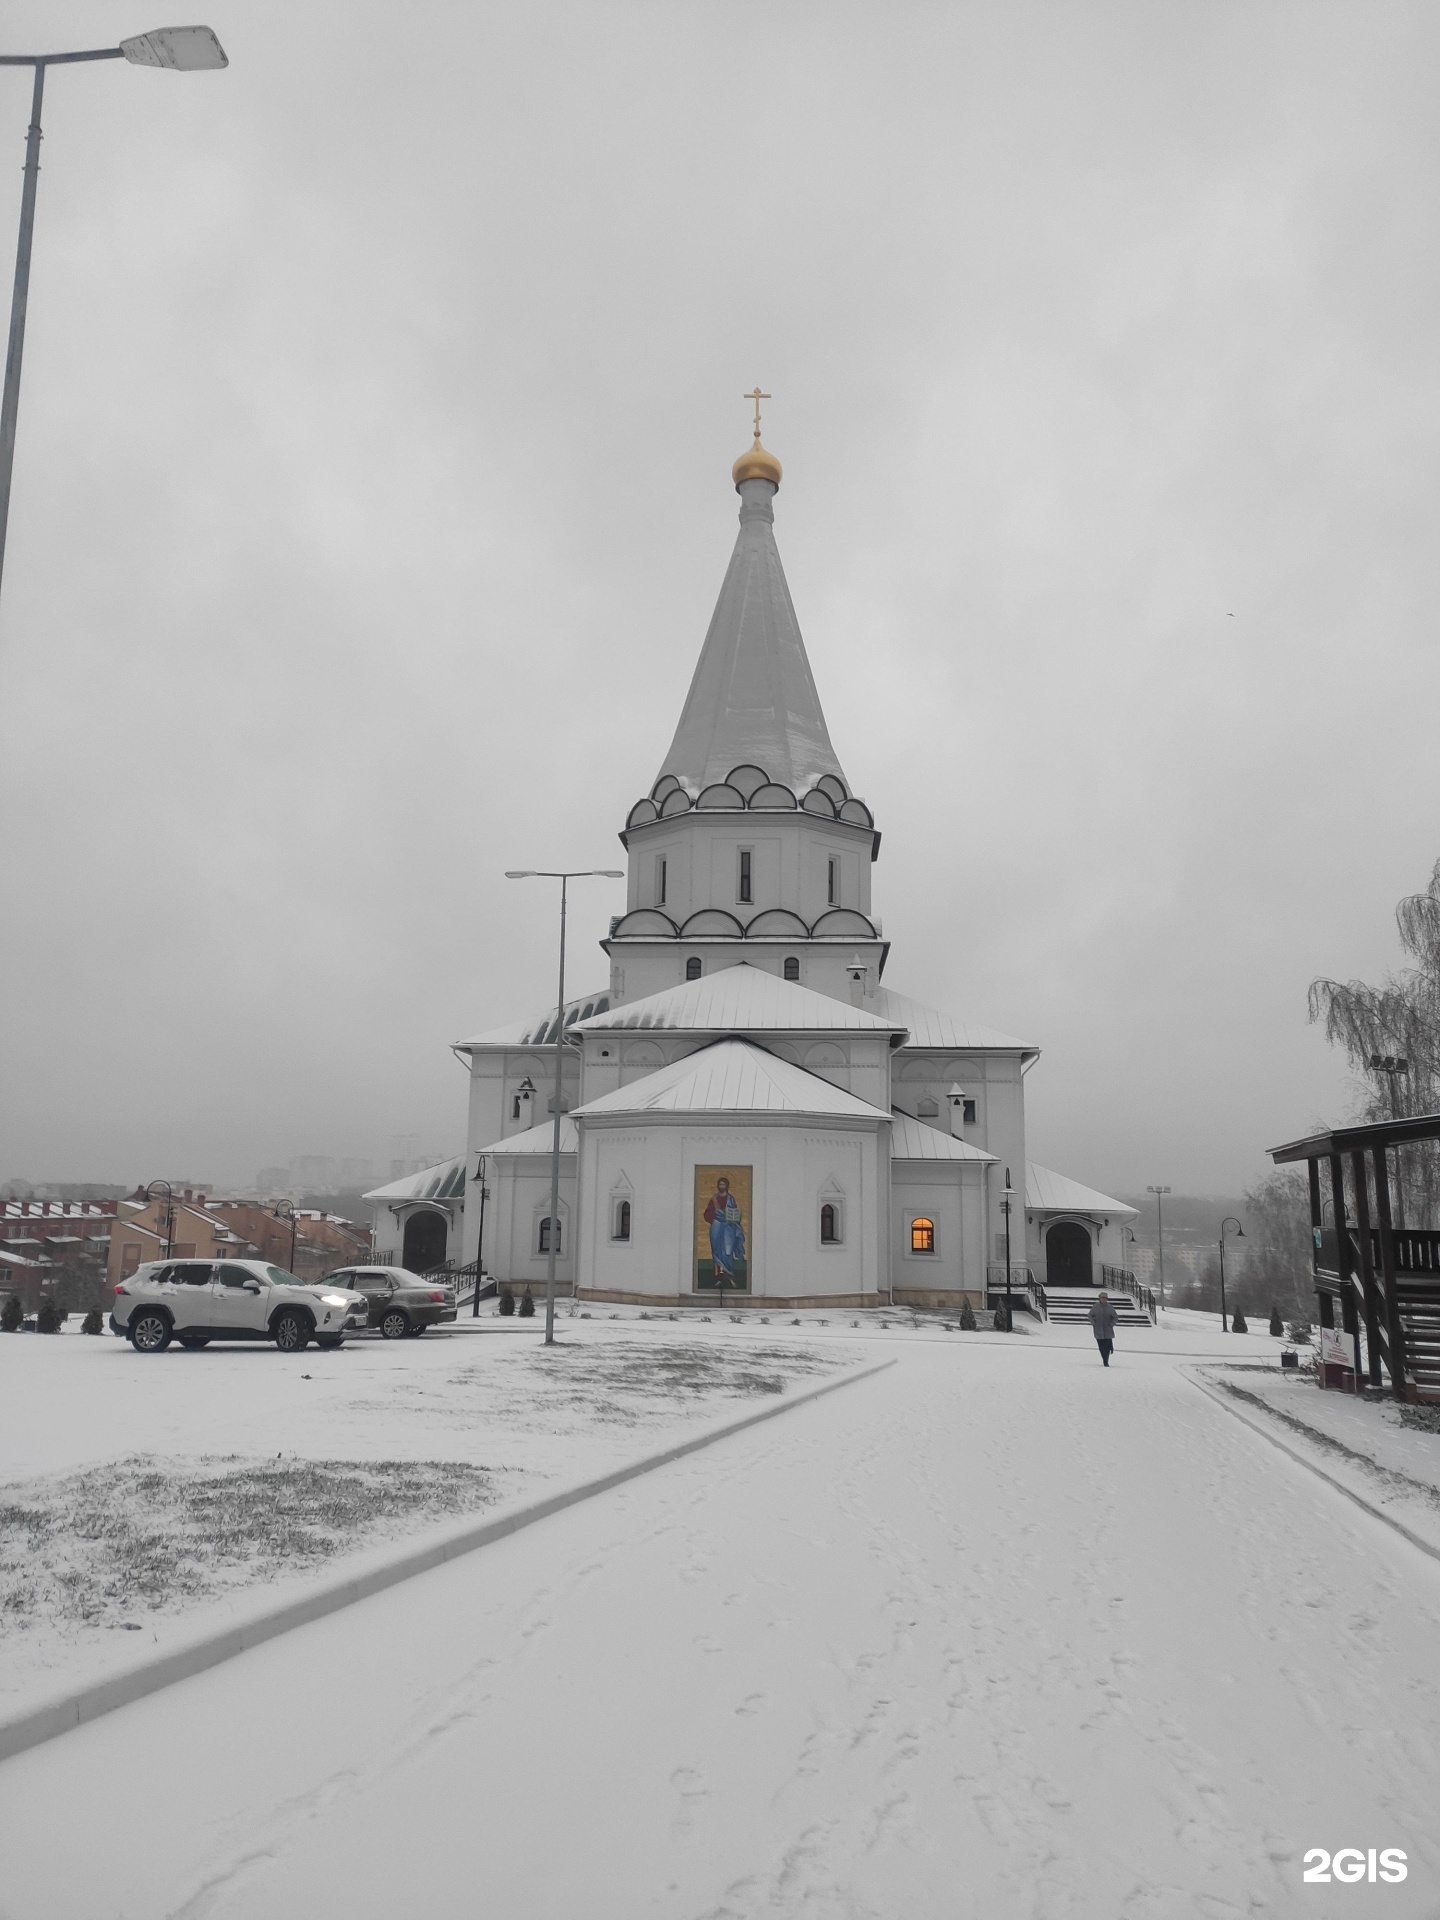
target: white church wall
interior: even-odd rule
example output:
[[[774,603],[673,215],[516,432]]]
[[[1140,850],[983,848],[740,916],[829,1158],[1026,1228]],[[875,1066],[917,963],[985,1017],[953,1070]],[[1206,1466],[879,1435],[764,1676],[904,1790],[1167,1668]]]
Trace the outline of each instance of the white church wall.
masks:
[[[884,956],[883,941],[853,935],[831,941],[800,938],[627,940],[623,938],[607,943],[611,963],[610,990],[612,1004],[617,1007],[685,982],[687,961],[697,958],[706,977],[733,965],[749,964],[783,978],[785,960],[793,956],[799,963],[799,983],[847,1005],[853,1004],[848,965],[857,952],[867,969],[866,985],[874,985]]]
[[[493,1248],[491,1270],[498,1281],[522,1289],[528,1284],[537,1294],[546,1284],[548,1256],[538,1248],[538,1224],[549,1212],[551,1168],[548,1156],[506,1156],[492,1161],[491,1199],[487,1206],[486,1240]],[[575,1269],[572,1224],[575,1218],[576,1157],[573,1153],[561,1156],[560,1202],[561,1240],[556,1266],[557,1282],[569,1290]],[[494,1215],[494,1238],[491,1242],[490,1214]]]
[[[895,1297],[926,1305],[925,1295],[944,1295],[950,1302],[963,1291],[974,1306],[984,1305],[986,1274],[984,1164],[972,1162],[891,1162],[892,1275]],[[933,1255],[913,1251],[911,1229],[916,1217],[934,1221],[937,1244]]]
[[[885,1211],[881,1180],[880,1128],[819,1128],[800,1122],[768,1126],[722,1125],[682,1119],[639,1126],[583,1123],[581,1150],[581,1290],[602,1295],[717,1304],[719,1295],[693,1290],[695,1169],[700,1166],[749,1166],[752,1170],[752,1213],[748,1237],[752,1258],[750,1300],[873,1299],[880,1291],[881,1230]],[[826,1198],[840,1207],[843,1234],[838,1245],[821,1246],[820,1209]],[[621,1192],[631,1199],[631,1241],[617,1243],[612,1232],[614,1202]]]

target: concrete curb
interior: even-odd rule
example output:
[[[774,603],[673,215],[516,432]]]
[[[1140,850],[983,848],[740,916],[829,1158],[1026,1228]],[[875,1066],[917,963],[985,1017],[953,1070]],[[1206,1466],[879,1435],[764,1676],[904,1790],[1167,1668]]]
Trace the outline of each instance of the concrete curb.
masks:
[[[1233,1416],[1369,1514],[1398,1533],[1412,1545],[1433,1559],[1440,1561],[1440,1549],[1326,1470],[1252,1414],[1234,1403],[1232,1398],[1188,1369],[1181,1372],[1200,1390]]]
[[[85,1685],[0,1723],[0,1762],[85,1723],[213,1667],[253,1647],[333,1613],[403,1581],[514,1534],[546,1518],[726,1438],[895,1365],[891,1357],[845,1373],[719,1425],[706,1428],[653,1454],[490,1519],[467,1524],[454,1533],[411,1547],[387,1561],[283,1603],[111,1677]]]

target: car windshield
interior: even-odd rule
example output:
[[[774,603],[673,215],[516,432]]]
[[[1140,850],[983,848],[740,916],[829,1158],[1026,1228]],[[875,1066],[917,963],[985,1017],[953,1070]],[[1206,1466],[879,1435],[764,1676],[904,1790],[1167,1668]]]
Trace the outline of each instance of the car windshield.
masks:
[[[272,1265],[267,1265],[264,1272],[272,1285],[300,1287],[310,1284],[291,1273]]]

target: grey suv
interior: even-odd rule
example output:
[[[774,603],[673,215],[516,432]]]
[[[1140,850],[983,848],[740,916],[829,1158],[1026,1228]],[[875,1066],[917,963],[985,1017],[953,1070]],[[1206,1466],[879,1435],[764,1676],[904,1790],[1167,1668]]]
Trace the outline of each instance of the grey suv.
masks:
[[[422,1334],[429,1325],[457,1319],[456,1297],[453,1289],[397,1266],[360,1266],[341,1269],[327,1276],[324,1284],[355,1290],[364,1295],[369,1305],[369,1324],[389,1340]]]
[[[173,1260],[147,1263],[116,1286],[110,1324],[115,1333],[128,1336],[137,1352],[159,1353],[176,1338],[184,1348],[203,1348],[212,1340],[273,1340],[282,1351],[302,1351],[313,1336],[320,1347],[339,1348],[345,1333],[365,1326],[369,1312],[363,1295],[331,1282],[306,1283],[285,1270],[260,1261]]]

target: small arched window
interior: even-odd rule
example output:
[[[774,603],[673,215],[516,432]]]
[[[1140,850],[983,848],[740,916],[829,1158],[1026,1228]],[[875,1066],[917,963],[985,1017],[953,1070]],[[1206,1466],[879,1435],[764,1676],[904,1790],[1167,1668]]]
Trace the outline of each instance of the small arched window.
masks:
[[[839,1224],[837,1207],[832,1203],[827,1202],[820,1207],[820,1237],[822,1244],[833,1244],[839,1241]]]
[[[800,964],[797,956],[787,956],[783,963],[783,976],[786,981],[798,983],[800,975]]]
[[[917,1216],[912,1220],[910,1232],[910,1251],[915,1254],[933,1254],[935,1250],[935,1230],[933,1219]]]
[[[539,1221],[538,1240],[538,1251],[543,1254],[548,1254],[550,1250],[551,1219],[547,1217]],[[557,1230],[555,1238],[555,1250],[558,1257],[562,1249],[563,1235],[557,1222]]]
[[[618,1203],[615,1210],[613,1238],[618,1241],[629,1241],[631,1234],[631,1202],[626,1198]]]
[[[698,980],[701,976],[702,965],[700,957],[692,956],[687,959],[685,977],[687,981]]]

